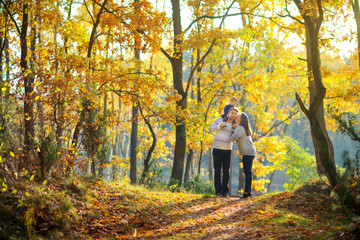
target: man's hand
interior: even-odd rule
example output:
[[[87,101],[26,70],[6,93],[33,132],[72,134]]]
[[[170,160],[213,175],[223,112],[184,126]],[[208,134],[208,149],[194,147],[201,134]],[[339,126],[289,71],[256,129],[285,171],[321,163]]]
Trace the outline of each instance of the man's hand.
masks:
[[[226,122],[221,122],[219,125],[220,128],[224,128],[222,127],[226,126]]]

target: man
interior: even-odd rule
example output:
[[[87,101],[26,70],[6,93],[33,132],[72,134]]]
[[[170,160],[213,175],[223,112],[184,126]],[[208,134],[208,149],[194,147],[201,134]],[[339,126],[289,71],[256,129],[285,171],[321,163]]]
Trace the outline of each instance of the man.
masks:
[[[214,173],[214,182],[216,194],[218,196],[222,196],[227,197],[229,190],[228,182],[229,184],[229,171],[230,167],[232,146],[233,144],[230,138],[232,134],[232,125],[238,112],[239,112],[237,108],[231,107],[227,115],[227,120],[228,121],[224,122],[222,117],[216,119],[214,123],[210,126],[209,131],[210,133],[214,133],[213,151]]]

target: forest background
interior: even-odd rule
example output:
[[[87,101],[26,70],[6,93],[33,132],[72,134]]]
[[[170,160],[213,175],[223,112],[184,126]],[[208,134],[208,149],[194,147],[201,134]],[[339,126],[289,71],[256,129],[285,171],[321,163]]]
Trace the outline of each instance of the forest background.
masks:
[[[280,189],[293,190],[307,181],[318,177],[318,173],[331,177],[337,175],[324,170],[321,149],[309,123],[311,107],[315,101],[315,112],[323,114],[322,130],[333,145],[332,161],[340,167],[347,162],[358,163],[359,127],[359,54],[357,45],[360,28],[359,1],[222,1],[218,0],[176,1],[118,1],[108,0],[62,1],[21,1],[1,0],[0,59],[1,85],[0,122],[1,156],[1,175],[4,192],[8,181],[27,176],[41,182],[57,176],[90,175],[113,181],[143,184],[152,188],[164,186],[180,186],[192,181],[207,182],[206,188],[197,190],[211,192],[213,174],[211,152],[213,137],[207,129],[220,114],[232,95],[240,99],[239,109],[249,115],[254,133],[253,138],[258,155],[253,168],[255,178],[253,188],[260,193]],[[232,183],[233,194],[242,189],[243,180],[238,151],[234,150]],[[317,24],[318,35],[315,48],[309,43],[309,20]],[[315,99],[319,94],[318,75],[326,91],[318,103]],[[313,53],[319,52],[319,61],[313,60]],[[319,63],[317,70],[310,64]],[[276,174],[282,178],[277,182]]]

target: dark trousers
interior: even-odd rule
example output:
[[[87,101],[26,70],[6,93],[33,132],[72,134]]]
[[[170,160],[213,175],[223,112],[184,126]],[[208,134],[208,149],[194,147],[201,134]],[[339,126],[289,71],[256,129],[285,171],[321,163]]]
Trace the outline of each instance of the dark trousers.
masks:
[[[242,159],[244,172],[245,174],[245,185],[244,192],[246,192],[251,193],[252,177],[252,169],[253,161],[255,157],[256,156],[252,156],[244,155]]]
[[[214,182],[216,194],[223,194],[221,195],[225,196],[228,194],[229,190],[229,185],[228,187],[229,179],[229,173],[231,157],[231,150],[230,150],[213,149],[213,153],[214,173]]]

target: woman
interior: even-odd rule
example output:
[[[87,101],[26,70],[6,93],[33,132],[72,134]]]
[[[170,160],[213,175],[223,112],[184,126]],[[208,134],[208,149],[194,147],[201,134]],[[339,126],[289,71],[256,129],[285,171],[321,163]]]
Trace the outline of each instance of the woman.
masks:
[[[253,143],[251,135],[252,135],[252,132],[248,117],[245,113],[242,113],[235,118],[236,122],[238,126],[236,128],[230,139],[237,142],[239,152],[242,157],[243,167],[245,175],[245,185],[244,192],[242,198],[246,198],[251,196],[252,174],[252,165],[256,155],[256,150]]]

